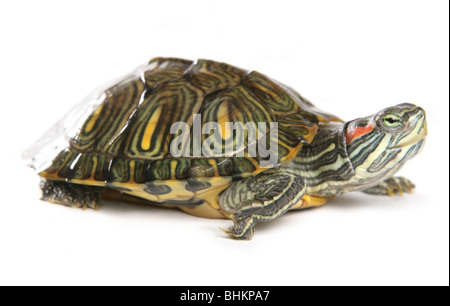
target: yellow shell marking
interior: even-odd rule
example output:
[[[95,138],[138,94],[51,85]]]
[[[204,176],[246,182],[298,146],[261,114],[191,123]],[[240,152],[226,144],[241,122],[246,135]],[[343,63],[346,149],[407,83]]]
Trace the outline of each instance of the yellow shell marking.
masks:
[[[231,134],[230,126],[225,123],[230,122],[230,120],[228,110],[228,103],[222,103],[219,107],[217,112],[218,122],[219,122],[222,134],[222,139],[226,139],[226,136]]]
[[[95,125],[95,124],[98,120],[98,118],[103,108],[103,105],[105,104],[103,104],[99,106],[92,115],[89,121],[86,125],[85,132],[88,133],[92,130]]]
[[[162,107],[158,107],[152,114],[149,121],[146,126],[145,129],[143,137],[141,142],[141,146],[143,150],[149,150],[150,148],[151,141],[151,137],[153,133],[161,115],[162,111]]]

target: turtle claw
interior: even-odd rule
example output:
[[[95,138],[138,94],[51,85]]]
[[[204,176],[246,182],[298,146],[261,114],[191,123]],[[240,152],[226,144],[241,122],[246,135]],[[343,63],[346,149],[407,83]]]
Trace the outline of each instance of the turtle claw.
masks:
[[[231,228],[232,230],[231,226],[229,229],[226,229],[219,227],[220,230],[225,233],[231,236],[232,236],[232,232]]]
[[[388,196],[393,197],[395,196],[395,193],[392,188],[387,188],[386,191]]]
[[[234,226],[228,229],[218,228],[221,230],[225,233],[229,235],[231,238],[243,240],[251,240],[253,236],[254,232],[254,226],[255,224],[252,217],[251,217],[246,218],[241,220],[238,220],[234,219]]]

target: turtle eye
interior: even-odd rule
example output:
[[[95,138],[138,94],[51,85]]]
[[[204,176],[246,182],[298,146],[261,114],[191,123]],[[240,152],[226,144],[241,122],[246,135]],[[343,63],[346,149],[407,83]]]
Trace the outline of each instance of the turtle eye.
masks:
[[[385,127],[390,128],[396,128],[402,125],[402,120],[398,115],[394,114],[391,113],[386,115],[382,118],[382,122]]]

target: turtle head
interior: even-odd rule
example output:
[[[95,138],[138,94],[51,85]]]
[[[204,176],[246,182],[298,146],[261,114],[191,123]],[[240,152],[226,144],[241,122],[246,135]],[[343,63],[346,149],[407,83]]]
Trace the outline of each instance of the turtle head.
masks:
[[[406,161],[410,159],[420,152],[425,142],[425,138],[427,134],[427,128],[425,112],[422,108],[410,103],[405,103],[385,109],[372,116],[367,117],[354,120],[346,123],[344,127],[344,131],[345,141],[347,145],[347,152],[356,174],[356,176],[364,180],[366,184],[373,184],[392,175],[400,169]]]

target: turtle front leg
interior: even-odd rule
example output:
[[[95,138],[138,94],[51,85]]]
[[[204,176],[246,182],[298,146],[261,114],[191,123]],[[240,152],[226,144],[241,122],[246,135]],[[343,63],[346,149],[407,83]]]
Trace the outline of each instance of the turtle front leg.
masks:
[[[219,202],[221,209],[230,214],[235,225],[229,229],[224,231],[233,238],[250,240],[254,233],[254,227],[257,222],[265,222],[273,220],[281,216],[285,213],[302,198],[306,191],[306,187],[302,178],[295,174],[284,169],[269,169],[255,176],[243,179],[235,182],[220,195]]]
[[[43,179],[41,182],[42,195],[41,199],[47,201],[58,204],[85,209],[88,208],[98,209],[100,205],[102,193],[104,189],[103,187],[89,186],[70,183],[63,181],[49,180]]]
[[[402,177],[391,177],[381,182],[376,185],[366,189],[362,190],[364,193],[376,195],[386,195],[393,196],[397,194],[401,195],[405,192],[411,193],[415,186],[409,179]]]

